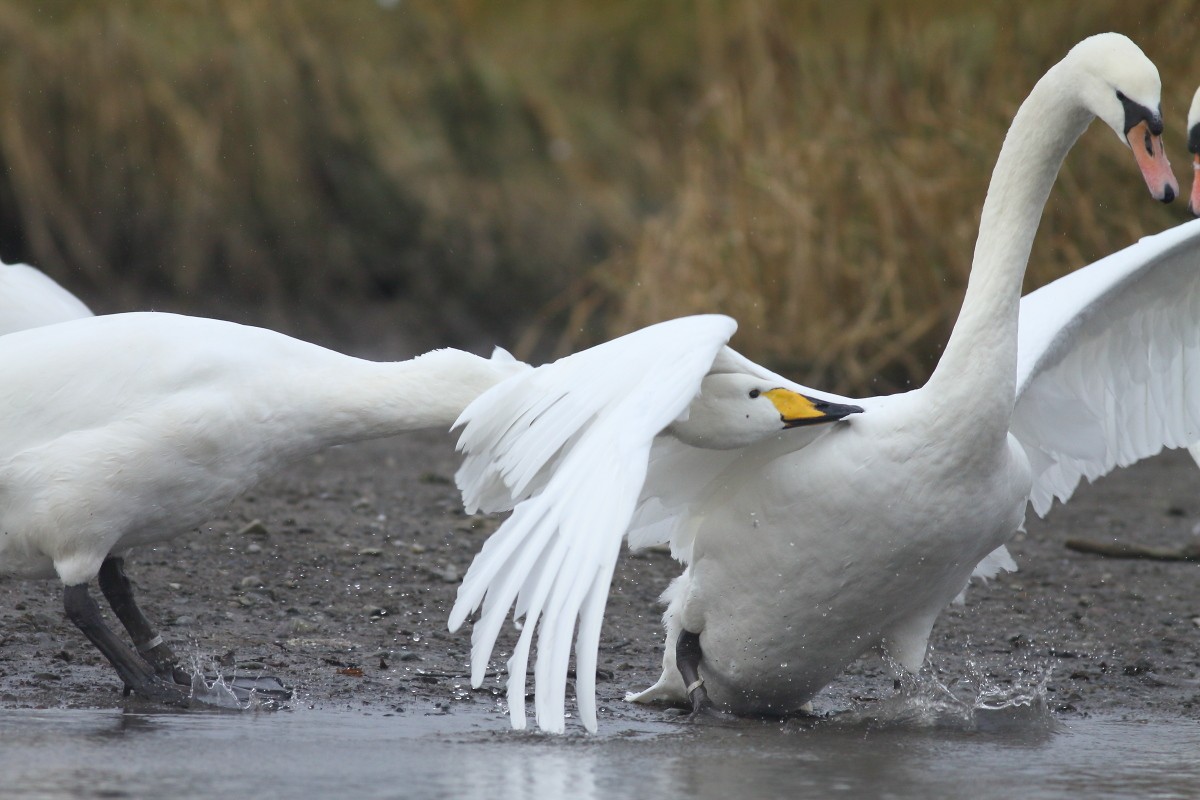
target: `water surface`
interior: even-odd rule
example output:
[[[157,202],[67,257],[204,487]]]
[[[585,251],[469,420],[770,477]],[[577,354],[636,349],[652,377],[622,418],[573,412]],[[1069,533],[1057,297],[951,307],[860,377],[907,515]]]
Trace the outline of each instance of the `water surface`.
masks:
[[[476,712],[429,716],[300,710],[272,713],[138,713],[104,710],[0,710],[0,797],[192,797],[515,798],[746,797],[1013,798],[1195,797],[1200,790],[1200,721],[1090,718],[1062,722],[1016,714],[962,726],[872,723],[864,721],[807,723],[741,722],[728,726],[700,726],[666,718],[660,723],[603,722],[600,736],[513,734],[501,714]]]

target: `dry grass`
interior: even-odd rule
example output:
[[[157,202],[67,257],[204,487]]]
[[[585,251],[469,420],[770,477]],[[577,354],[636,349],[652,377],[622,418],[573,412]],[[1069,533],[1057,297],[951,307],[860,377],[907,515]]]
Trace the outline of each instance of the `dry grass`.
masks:
[[[856,392],[885,392],[924,378],[931,369],[961,301],[987,181],[1010,117],[1036,79],[1077,40],[1106,28],[1127,31],[1156,59],[1164,76],[1169,150],[1186,169],[1182,116],[1200,71],[1191,67],[1195,52],[1176,32],[1195,26],[1197,13],[1185,2],[1137,8],[1112,4],[1043,4],[1025,9],[1005,3],[959,11],[960,4],[922,3],[918,12],[897,13],[891,4],[826,4],[761,3],[741,4],[738,12],[697,17],[700,93],[679,148],[680,183],[671,207],[647,220],[634,244],[596,273],[597,290],[614,296],[610,333],[685,313],[718,309],[739,318],[738,348],[816,384]],[[1069,159],[1048,208],[1032,259],[1027,285],[1035,286],[1183,219],[1181,203],[1168,211],[1149,201],[1128,151],[1098,125]]]
[[[261,309],[354,304],[368,298],[403,298],[448,325],[471,315],[476,327],[497,329],[567,284],[572,275],[559,265],[593,263],[601,254],[592,242],[612,237],[600,216],[550,155],[539,121],[520,90],[476,48],[462,20],[435,3],[407,3],[391,11],[369,3],[294,3],[281,0],[212,0],[205,2],[98,4],[78,2],[0,6],[0,93],[0,237],[6,258],[27,258],[110,309],[154,298],[211,311],[230,304]]]
[[[0,254],[37,263],[106,310],[168,297],[167,305],[209,311],[252,306],[257,319],[382,300],[405,300],[418,323],[440,324],[448,342],[465,326],[509,339],[522,328],[526,350],[562,350],[684,312],[723,311],[740,319],[739,349],[811,383],[847,391],[885,391],[926,376],[958,308],[987,179],[1010,116],[1036,78],[1082,37],[1110,28],[1131,34],[1163,70],[1169,153],[1185,165],[1181,118],[1200,73],[1192,43],[1197,14],[1185,0],[1137,5],[1113,1],[1028,3],[883,2],[562,0],[558,3],[408,0],[390,8],[362,0],[332,3],[249,0],[106,4],[61,0],[0,6]],[[1094,129],[1069,159],[1044,219],[1029,278],[1034,285],[1183,219],[1182,206],[1165,211],[1147,200],[1129,156],[1112,136]]]

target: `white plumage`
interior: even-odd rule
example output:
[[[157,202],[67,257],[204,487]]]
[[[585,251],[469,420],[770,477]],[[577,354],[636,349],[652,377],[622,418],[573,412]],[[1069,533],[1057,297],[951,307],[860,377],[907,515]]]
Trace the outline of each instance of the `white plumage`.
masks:
[[[0,335],[19,330],[92,316],[92,312],[84,303],[36,268],[23,264],[7,265],[0,263]]]
[[[1127,413],[1117,424],[1140,424],[1136,453],[1171,443],[1163,432],[1176,429],[1187,442],[1200,394],[1180,397],[1185,386],[1168,378],[1152,389],[1124,384],[1151,373],[1101,365],[1172,362],[1194,355],[1196,316],[1187,295],[1160,305],[1158,297],[1192,291],[1183,275],[1189,244],[1155,249],[1152,259],[1175,264],[1176,284],[1133,290],[1102,276],[1092,288],[1098,311],[1089,324],[1087,307],[1042,320],[1037,298],[1022,307],[1019,289],[1039,217],[1062,158],[1095,115],[1131,145],[1153,195],[1169,201],[1178,190],[1161,149],[1158,71],[1128,38],[1108,33],[1085,40],[1045,75],[1017,113],[992,177],[963,308],[939,365],[926,386],[908,393],[859,401],[866,413],[799,438],[788,434],[736,450],[707,452],[656,436],[696,377],[673,368],[693,353],[683,341],[677,350],[612,364],[590,376],[533,372],[525,381],[545,381],[537,395],[508,398],[500,409],[486,393],[464,413],[463,444],[471,456],[459,478],[465,496],[492,508],[517,507],[473,563],[452,616],[453,627],[487,594],[472,653],[476,680],[490,653],[498,618],[516,598],[515,615],[526,617],[521,642],[509,663],[512,723],[522,727],[526,656],[537,626],[536,703],[538,726],[561,732],[567,652],[578,617],[576,693],[584,726],[595,730],[592,672],[608,582],[622,537],[637,545],[667,541],[688,567],[665,594],[668,638],[661,680],[634,699],[684,700],[690,694],[676,665],[676,647],[686,638],[699,641],[703,687],[717,705],[736,712],[785,713],[799,709],[854,658],[870,648],[883,647],[908,669],[919,669],[934,620],[977,570],[988,574],[1013,565],[1001,547],[1022,523],[1028,499],[1070,494],[1072,469],[1091,476],[1124,459],[1093,437],[1112,430],[1105,402],[1088,406],[1105,421],[1070,428],[1071,449],[1038,439],[1036,413],[1066,434],[1078,397],[1120,394]],[[696,346],[696,360],[714,357],[808,394],[731,351]],[[521,436],[480,437],[479,426],[519,425]],[[1061,373],[1076,361],[1081,380],[1060,385]],[[1103,322],[1121,309],[1129,318],[1106,333]],[[1147,319],[1141,340],[1128,338],[1140,315]],[[1159,273],[1145,265],[1131,269],[1145,282]],[[1170,421],[1149,423],[1146,408]],[[1018,308],[1024,332],[1018,358]]]
[[[787,398],[767,401],[782,390],[800,405],[814,404],[798,424],[831,422],[862,410],[858,406],[828,403],[784,388],[793,384],[732,355],[724,346],[737,327],[730,318],[715,315],[685,318],[655,325],[515,377],[481,396],[458,421],[467,426],[458,446],[468,454],[457,476],[468,510],[510,508],[513,499],[539,495],[518,507],[504,529],[490,538],[463,583],[448,625],[455,631],[488,594],[483,613],[473,632],[472,681],[479,685],[508,608],[516,601],[518,612],[557,632],[540,640],[554,648],[538,655],[538,719],[546,719],[547,709],[562,708],[572,632],[579,609],[585,607],[577,652],[577,690],[584,724],[595,727],[594,674],[600,622],[621,537],[591,535],[589,528],[624,531],[646,476],[652,444],[718,453],[763,440],[808,441],[829,428],[825,425],[789,430]],[[509,699],[515,718],[523,726],[525,673],[534,626],[527,625],[510,660]],[[720,391],[732,381],[739,387],[736,396]],[[557,502],[570,506],[570,515],[560,515]],[[574,517],[586,519],[586,526],[577,528]]]
[[[528,368],[501,351],[490,360],[455,350],[438,350],[405,362],[379,363],[353,358],[267,330],[207,319],[149,312],[86,318],[0,336],[0,574],[61,579],[69,615],[106,655],[129,686],[159,699],[175,700],[169,685],[175,659],[136,611],[118,558],[130,547],[171,537],[194,528],[259,479],[288,461],[331,445],[431,427],[448,428],[469,402],[490,386]],[[146,657],[145,661],[96,623],[99,618],[85,585],[99,573],[106,596],[115,591],[137,619],[120,617]]]
[[[1091,480],[1168,448],[1188,446],[1200,436],[1200,224],[1199,220],[1159,233],[1057,280],[1021,298],[1016,398],[1011,431],[1028,455],[1033,469],[1032,507],[1040,515],[1046,515],[1054,499],[1068,500],[1082,477]]]

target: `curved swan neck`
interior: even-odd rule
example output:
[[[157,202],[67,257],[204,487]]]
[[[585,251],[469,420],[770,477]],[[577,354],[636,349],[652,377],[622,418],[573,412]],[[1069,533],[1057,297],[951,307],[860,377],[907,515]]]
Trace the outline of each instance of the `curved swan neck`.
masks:
[[[995,167],[983,208],[969,281],[961,310],[940,362],[926,386],[934,402],[946,401],[957,405],[958,409],[1003,406],[1005,411],[997,421],[1007,427],[1015,393],[1018,314],[1022,281],[1037,228],[1049,194],[1067,152],[1094,117],[1072,90],[1075,76],[1069,60],[1062,61],[1046,73],[1020,107],[1009,130]]]

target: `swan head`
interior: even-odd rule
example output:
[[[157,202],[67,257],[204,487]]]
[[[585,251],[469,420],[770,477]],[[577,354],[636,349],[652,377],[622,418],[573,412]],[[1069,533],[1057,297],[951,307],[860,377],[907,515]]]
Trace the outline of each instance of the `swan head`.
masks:
[[[736,373],[721,373],[707,375],[702,381],[699,393],[682,416],[669,426],[669,432],[686,444],[707,449],[730,449],[749,445],[788,429],[832,422],[863,410],[859,406],[835,403],[807,396],[785,388],[774,386],[757,377]]]
[[[1193,168],[1194,174],[1188,209],[1193,216],[1200,216],[1200,88],[1198,88],[1193,98],[1187,117],[1187,141],[1188,151],[1193,154]]]
[[[1157,68],[1131,40],[1121,34],[1105,33],[1087,38],[1073,48],[1063,62],[1074,67],[1083,105],[1108,125],[1130,147],[1153,197],[1163,202],[1171,202],[1178,194],[1178,184],[1167,160],[1162,142],[1161,83]]]

